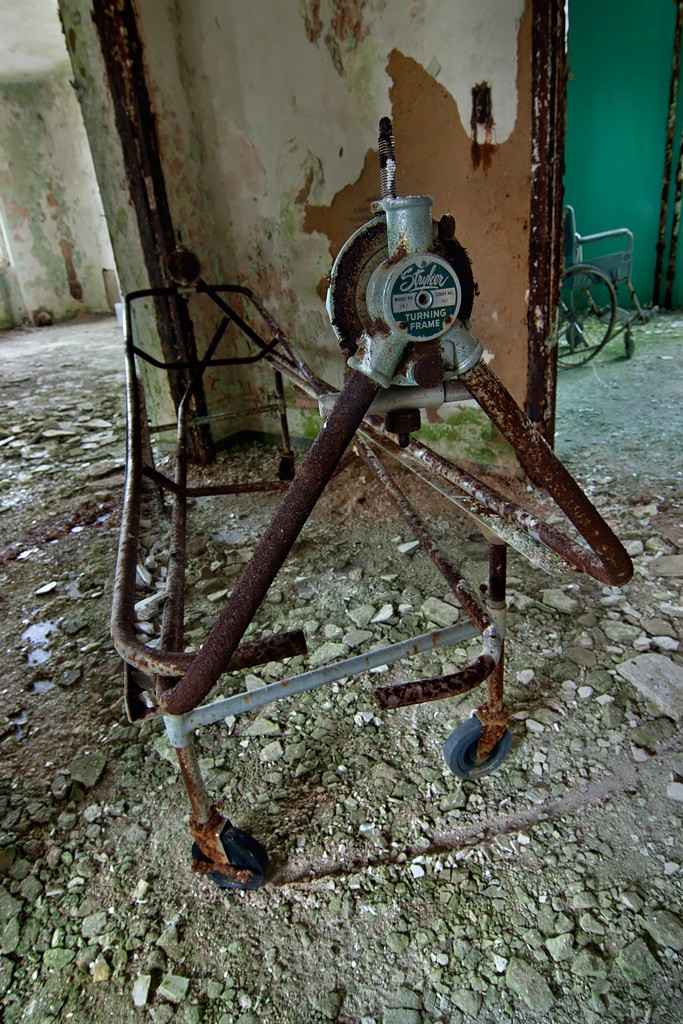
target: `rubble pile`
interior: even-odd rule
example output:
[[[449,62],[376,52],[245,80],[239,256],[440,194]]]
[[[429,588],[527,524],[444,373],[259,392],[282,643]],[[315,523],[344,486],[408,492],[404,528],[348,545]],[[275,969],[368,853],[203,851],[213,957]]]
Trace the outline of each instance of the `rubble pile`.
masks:
[[[211,793],[224,800],[227,815],[265,844],[272,862],[267,885],[256,893],[226,893],[191,872],[187,800],[160,720],[130,726],[123,711],[120,667],[107,633],[122,484],[124,424],[120,334],[114,322],[44,329],[32,351],[21,332],[4,337],[2,446],[6,461],[0,493],[0,567],[6,662],[0,712],[0,995],[7,1024],[33,1020],[229,1024],[490,1024],[641,1021],[675,1024],[681,1001],[683,756],[680,741],[683,706],[683,534],[679,487],[666,448],[652,448],[647,473],[625,444],[607,450],[597,441],[605,422],[569,421],[566,459],[629,549],[637,573],[622,591],[572,576],[553,578],[511,554],[507,681],[514,749],[497,774],[463,783],[446,769],[441,748],[450,731],[479,703],[477,691],[465,698],[380,714],[371,691],[380,682],[450,672],[473,659],[476,641],[332,685],[201,731],[196,744]],[[362,468],[353,463],[325,494],[262,607],[249,636],[301,626],[310,654],[224,679],[213,696],[252,689],[311,667],[457,621],[464,615]],[[268,494],[194,502],[188,564],[187,645],[200,645],[279,499]],[[168,534],[145,522],[138,569],[137,628],[148,641],[157,637],[168,556]],[[476,586],[485,576],[486,548],[472,524],[452,518],[446,505],[420,491],[431,527]],[[667,362],[683,326],[661,317],[643,331],[636,358],[650,387],[667,377]],[[204,477],[239,480],[276,474],[277,452],[256,447],[227,453]],[[515,497],[555,522],[552,503],[517,479]],[[586,376],[561,382],[561,402],[590,404]],[[588,371],[606,387],[630,366],[606,363]],[[633,400],[647,404],[656,392],[637,390]],[[87,367],[78,347],[94,354]]]

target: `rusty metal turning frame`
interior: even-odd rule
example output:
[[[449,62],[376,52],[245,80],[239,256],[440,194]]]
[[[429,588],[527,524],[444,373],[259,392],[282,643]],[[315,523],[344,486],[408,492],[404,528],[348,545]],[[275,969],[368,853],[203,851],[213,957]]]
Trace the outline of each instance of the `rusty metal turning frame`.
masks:
[[[128,434],[126,488],[112,614],[113,643],[123,659],[126,706],[132,722],[160,713],[176,753],[190,803],[194,869],[225,888],[254,889],[264,882],[268,856],[254,838],[234,827],[206,791],[192,737],[197,728],[447,644],[479,636],[482,649],[468,666],[452,674],[377,687],[376,702],[381,711],[462,695],[487,681],[487,695],[472,722],[453,731],[443,750],[453,772],[471,780],[496,768],[511,747],[503,690],[507,548],[514,548],[547,571],[583,571],[605,585],[620,586],[632,576],[631,559],[601,516],[483,359],[483,346],[470,332],[469,318],[476,289],[467,254],[456,238],[453,216],[433,222],[431,196],[396,196],[392,121],[382,118],[379,137],[381,198],[373,207],[374,217],[343,245],[332,270],[326,308],[351,371],[338,394],[312,370],[250,290],[236,285],[210,286],[200,278],[197,258],[184,249],[172,254],[168,270],[179,284],[133,292],[125,300]],[[244,643],[243,638],[323,491],[353,446],[467,614],[468,624],[440,629],[314,669],[252,691],[204,703],[223,673],[307,653],[304,634],[299,629]],[[274,401],[266,405],[278,415],[282,438],[279,480],[232,486],[198,487],[188,484],[190,429],[205,428],[207,418],[195,415],[206,369],[265,361],[273,370]],[[199,651],[185,652],[185,580],[188,498],[282,488],[282,500]],[[420,408],[472,397],[514,449],[524,470],[552,496],[585,543],[570,539],[410,436],[420,425]],[[407,468],[475,522],[489,545],[489,580],[475,592],[448,553],[436,542],[388,466]],[[135,622],[135,589],[144,484],[171,496],[171,535],[160,637],[154,645],[139,638]],[[165,308],[183,307],[183,320],[189,322],[189,299],[213,303],[221,318],[201,360],[160,362],[137,344],[134,304],[143,299],[164,300]],[[174,479],[154,467],[138,362],[188,379],[177,408]],[[295,475],[289,435],[283,376],[319,404],[325,418],[322,428]],[[218,357],[217,351],[231,326],[248,342],[249,355]]]
[[[125,664],[126,707],[132,721],[163,714],[170,741],[175,749],[191,806],[190,828],[195,841],[193,868],[228,887],[253,888],[262,880],[254,863],[229,856],[223,839],[230,824],[206,791],[192,741],[195,729],[326,684],[428,650],[480,635],[481,651],[470,665],[450,675],[380,686],[374,691],[381,710],[456,696],[487,682],[487,697],[476,713],[482,724],[476,754],[483,763],[506,733],[509,715],[503,699],[503,652],[506,627],[505,577],[507,548],[512,547],[546,570],[584,572],[606,585],[623,585],[633,572],[628,555],[601,516],[485,363],[481,360],[459,375],[459,381],[513,446],[523,467],[546,488],[588,546],[572,540],[413,438],[402,448],[371,408],[380,386],[358,370],[352,372],[294,478],[283,385],[283,375],[315,400],[334,394],[333,389],[312,371],[248,288],[227,285],[210,286],[200,280],[193,285],[141,290],[127,296],[125,304],[127,391],[127,475],[112,616],[113,643]],[[316,503],[350,446],[368,467],[464,609],[470,624],[444,628],[315,669],[258,689],[204,704],[222,674],[307,653],[303,631],[296,630],[245,643],[242,639]],[[281,479],[231,486],[199,487],[188,484],[188,427],[192,393],[208,368],[263,359],[274,370],[274,402],[267,405],[278,417],[282,428]],[[188,498],[259,491],[283,490],[280,505],[200,650],[185,651],[184,602]],[[222,320],[202,360],[181,367],[193,373],[177,412],[174,479],[158,471],[153,464],[138,364],[144,362],[168,372],[180,369],[180,363],[164,363],[149,356],[136,342],[134,307],[137,300],[162,296],[172,302],[203,296],[219,308]],[[469,585],[449,554],[441,550],[388,466],[408,468],[422,484],[428,484],[476,523],[489,545],[489,575],[484,598]],[[161,633],[157,646],[144,641],[136,630],[134,594],[144,485],[162,490],[171,500],[171,539]],[[219,358],[216,353],[230,324],[250,342],[254,354],[244,358]]]

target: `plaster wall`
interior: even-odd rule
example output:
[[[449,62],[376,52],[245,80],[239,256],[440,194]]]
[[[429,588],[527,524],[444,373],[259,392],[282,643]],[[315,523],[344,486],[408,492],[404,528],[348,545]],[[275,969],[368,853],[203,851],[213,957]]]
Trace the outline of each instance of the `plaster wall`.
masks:
[[[480,290],[472,325],[495,360],[495,368],[519,401],[524,401],[526,384],[526,307],[530,165],[530,27],[523,0],[484,0],[475,6],[466,0],[328,2],[281,0],[249,5],[237,0],[200,0],[191,6],[159,0],[139,0],[150,90],[157,115],[171,209],[182,237],[219,276],[251,286],[316,369],[334,384],[341,384],[344,368],[324,310],[325,283],[334,257],[350,233],[370,215],[369,204],[379,193],[375,137],[380,116],[393,115],[399,165],[399,193],[427,192],[435,196],[435,217],[450,211],[457,217],[459,238],[469,249]],[[493,124],[472,129],[472,88],[483,82],[491,88]],[[251,387],[260,388],[258,371],[250,375]]]
[[[26,311],[17,276],[10,257],[10,253],[0,209],[0,330],[21,324],[26,317]]]
[[[523,0],[395,0],[279,0],[246,5],[242,0],[199,0],[191,5],[169,0],[138,0],[136,6],[144,48],[146,80],[156,118],[168,202],[179,239],[199,254],[205,278],[250,286],[319,374],[340,386],[345,368],[324,309],[325,282],[338,248],[368,216],[379,189],[375,136],[380,116],[392,114],[397,142],[399,192],[434,194],[436,217],[451,211],[458,221],[458,238],[469,249],[480,290],[473,317],[473,331],[482,339],[499,374],[520,402],[525,399],[527,354],[528,219],[530,198],[530,5]],[[117,153],[111,166],[98,152],[106,148],[110,119],[102,122],[98,107],[109,104],[99,58],[94,54],[89,0],[62,0],[61,9],[124,289],[143,266],[131,248],[130,207]],[[207,382],[209,409],[258,400],[271,385],[262,368],[224,371]],[[492,117],[487,125],[472,125],[472,89],[484,82],[491,89]],[[297,395],[300,412],[295,431],[314,434],[319,423],[309,400]]]
[[[15,286],[20,292],[24,313],[46,310],[56,319],[66,319],[81,311],[104,312],[111,310],[104,283],[103,269],[114,273],[114,260],[80,111],[70,83],[70,69],[65,60],[63,66],[37,82],[4,83],[0,85],[0,202],[8,254]]]

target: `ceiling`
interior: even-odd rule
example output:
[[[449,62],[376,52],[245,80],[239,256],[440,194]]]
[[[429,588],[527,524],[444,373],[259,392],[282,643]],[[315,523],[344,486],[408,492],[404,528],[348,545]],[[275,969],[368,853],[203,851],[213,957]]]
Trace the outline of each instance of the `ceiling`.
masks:
[[[0,0],[0,82],[26,81],[41,78],[69,59],[59,17],[57,0]]]

